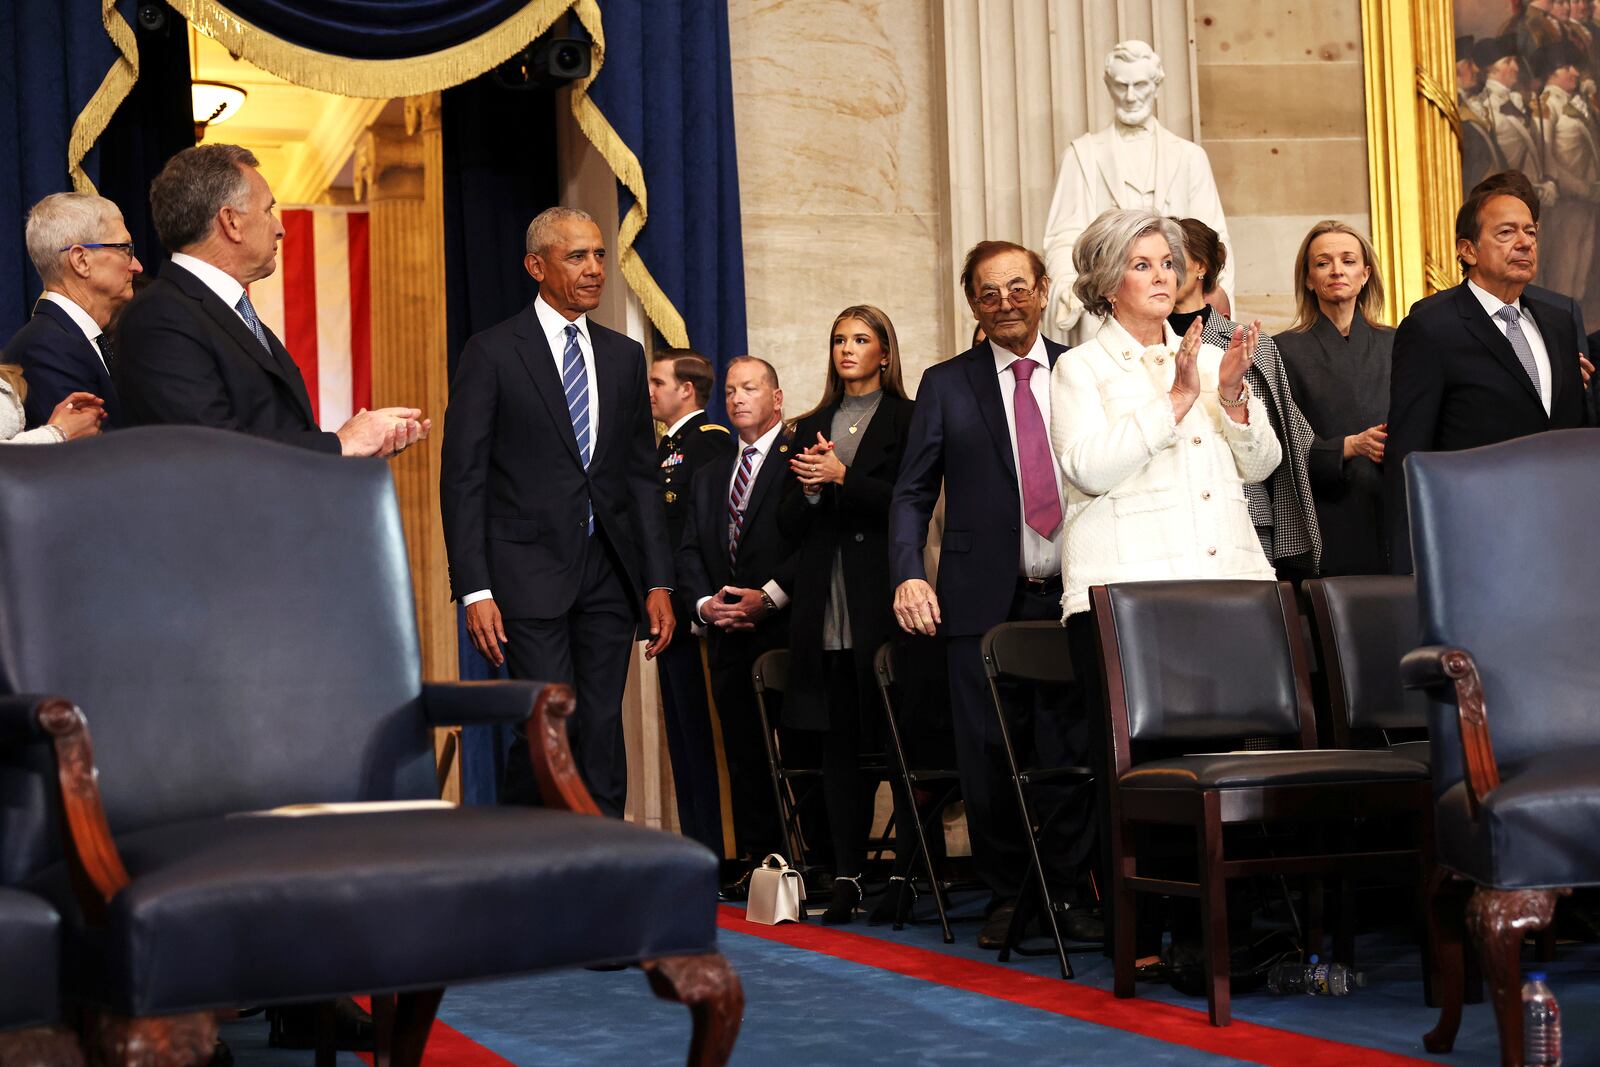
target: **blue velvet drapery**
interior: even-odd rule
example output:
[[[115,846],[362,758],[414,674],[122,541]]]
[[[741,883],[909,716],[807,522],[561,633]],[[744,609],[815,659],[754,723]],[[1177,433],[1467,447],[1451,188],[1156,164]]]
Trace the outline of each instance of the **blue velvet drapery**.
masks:
[[[528,0],[220,0],[225,8],[241,19],[289,43],[323,53],[365,59],[402,59],[431,53],[468,41],[491,29],[528,5]]]
[[[100,0],[6,0],[0,4],[0,251],[0,337],[8,337],[25,322],[42,287],[24,251],[24,222],[28,209],[45,195],[73,188],[68,171],[68,143],[73,125],[119,56],[102,23]],[[98,175],[98,152],[91,152],[82,165],[92,181]],[[122,0],[117,10],[131,20],[136,0]]]
[[[651,274],[684,319],[690,344],[709,358],[719,372],[734,357],[747,353],[744,272],[726,0],[600,0],[605,40],[605,63],[588,93],[641,163],[647,188],[648,219],[635,244]],[[711,417],[724,420],[720,385],[712,393]],[[634,198],[623,188],[619,195],[622,216],[631,208]]]

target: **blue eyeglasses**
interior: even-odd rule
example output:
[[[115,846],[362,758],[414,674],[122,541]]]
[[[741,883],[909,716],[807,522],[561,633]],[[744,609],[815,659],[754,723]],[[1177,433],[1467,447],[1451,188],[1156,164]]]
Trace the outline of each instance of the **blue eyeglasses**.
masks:
[[[134,255],[134,245],[132,241],[117,243],[82,243],[71,245],[58,249],[58,252],[65,252],[77,247],[88,249],[112,249],[121,251],[130,258]]]

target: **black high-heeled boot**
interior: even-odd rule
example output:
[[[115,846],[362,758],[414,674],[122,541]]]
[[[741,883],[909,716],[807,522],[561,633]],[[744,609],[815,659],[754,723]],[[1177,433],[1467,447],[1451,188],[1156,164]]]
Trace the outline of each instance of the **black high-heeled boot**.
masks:
[[[862,901],[863,897],[858,876],[836,876],[833,881],[832,900],[821,918],[821,923],[828,926],[848,924],[852,921],[854,912]]]
[[[915,886],[908,876],[892,875],[884,892],[868,916],[868,923],[875,926],[887,923],[902,924],[909,918],[917,896]]]

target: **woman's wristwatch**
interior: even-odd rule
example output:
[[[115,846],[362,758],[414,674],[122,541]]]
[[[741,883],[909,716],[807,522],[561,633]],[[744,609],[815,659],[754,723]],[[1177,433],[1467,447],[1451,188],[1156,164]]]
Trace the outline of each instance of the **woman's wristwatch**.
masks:
[[[1233,408],[1245,405],[1251,396],[1248,380],[1244,380],[1241,384],[1240,392],[1237,398],[1231,401],[1223,397],[1219,391],[1218,396],[1219,402],[1222,406]]]

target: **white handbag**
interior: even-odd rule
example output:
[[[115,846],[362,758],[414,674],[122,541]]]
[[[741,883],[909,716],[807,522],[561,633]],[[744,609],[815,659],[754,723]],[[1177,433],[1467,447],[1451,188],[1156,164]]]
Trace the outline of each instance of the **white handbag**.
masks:
[[[770,854],[751,875],[746,915],[748,921],[774,926],[783,921],[800,921],[803,917],[803,906],[806,896],[803,880],[799,872],[789,867],[783,857],[777,854]]]

